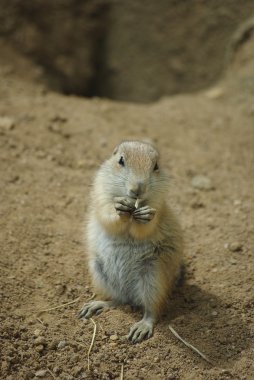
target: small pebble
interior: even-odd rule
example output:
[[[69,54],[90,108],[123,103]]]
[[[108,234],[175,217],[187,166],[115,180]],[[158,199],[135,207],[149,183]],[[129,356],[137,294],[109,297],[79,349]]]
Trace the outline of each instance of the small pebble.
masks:
[[[233,242],[229,244],[228,249],[232,252],[237,252],[242,250],[242,244],[239,242]]]
[[[221,372],[223,374],[231,375],[231,372],[230,371],[226,369],[222,369]]]
[[[72,375],[65,373],[63,373],[63,379],[66,380],[74,380],[74,377]]]
[[[67,342],[65,341],[60,341],[57,346],[58,349],[61,349],[67,346]]]
[[[110,338],[110,340],[115,341],[119,338],[118,337],[117,335],[111,335]]]
[[[54,340],[53,341],[49,343],[48,348],[51,350],[55,350],[56,349],[58,345],[58,341]]]
[[[205,204],[200,200],[196,200],[196,199],[191,202],[191,207],[194,209],[204,208],[205,206]]]
[[[53,368],[53,373],[57,374],[57,376],[60,372],[61,374],[61,370],[60,367],[56,366]]]
[[[212,311],[211,315],[212,313],[212,316],[217,316],[218,314],[218,312],[216,311]]]
[[[215,87],[211,88],[207,91],[205,93],[206,97],[210,99],[216,99],[221,97],[224,93],[224,92],[223,88],[219,87]]]
[[[117,347],[117,343],[115,342],[110,342],[109,345],[112,349],[113,348]]]
[[[76,375],[78,377],[79,374],[83,371],[84,371],[84,368],[81,366],[77,366],[72,368],[72,371],[75,377]]]
[[[44,337],[40,336],[39,336],[34,340],[34,344],[35,346],[44,345],[46,344],[46,341]]]
[[[41,334],[42,333],[40,329],[35,329],[37,330],[34,330],[33,334],[35,337],[39,337]]]
[[[9,183],[15,183],[20,179],[19,175],[12,175],[9,180]]]
[[[64,123],[68,121],[68,118],[66,116],[58,115],[53,115],[55,116],[51,117],[50,121],[55,122],[59,122]]]
[[[193,177],[191,183],[193,187],[200,190],[204,190],[207,191],[212,189],[212,187],[211,180],[207,177],[202,175],[198,175]]]
[[[44,346],[43,345],[39,345],[35,347],[35,350],[40,353],[41,352],[44,350]]]
[[[12,130],[15,126],[15,124],[14,119],[7,117],[0,117],[0,128],[3,128],[7,130]]]
[[[47,373],[49,371],[45,370],[39,370],[35,372],[35,376],[38,377],[44,377]]]
[[[108,141],[105,139],[100,139],[99,144],[101,147],[106,147],[108,145]]]
[[[37,150],[39,151],[35,151],[37,152],[35,153],[37,158],[46,158],[47,154],[46,152],[42,150]]]
[[[48,127],[48,130],[55,133],[60,133],[61,129],[62,128],[58,125],[51,125],[51,123]]]
[[[1,367],[1,368],[3,371],[7,371],[9,367],[10,363],[6,361],[3,361]]]

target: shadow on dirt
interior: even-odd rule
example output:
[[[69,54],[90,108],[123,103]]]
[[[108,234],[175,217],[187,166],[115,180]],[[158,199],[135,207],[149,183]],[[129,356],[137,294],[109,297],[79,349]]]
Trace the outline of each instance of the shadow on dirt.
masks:
[[[211,359],[215,364],[224,366],[237,358],[240,353],[249,346],[250,340],[250,331],[241,318],[241,314],[236,305],[229,302],[225,303],[214,294],[210,293],[195,285],[186,284],[174,291],[167,314],[163,316],[161,323],[159,323],[157,329],[162,330],[164,337],[167,330],[168,323],[172,325],[179,335],[197,348]],[[171,341],[176,339],[168,329],[167,338]],[[189,350],[180,341],[177,342],[186,350]],[[190,355],[197,355],[189,351]],[[193,342],[193,336],[195,336],[195,340]]]

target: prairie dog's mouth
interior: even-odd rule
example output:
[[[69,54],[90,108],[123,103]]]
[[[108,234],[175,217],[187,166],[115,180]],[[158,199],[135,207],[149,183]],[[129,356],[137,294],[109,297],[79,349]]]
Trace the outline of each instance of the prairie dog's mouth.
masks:
[[[141,201],[141,199],[137,198],[135,202],[135,208],[137,209],[138,208]]]
[[[140,207],[145,205],[146,199],[142,198],[137,198],[135,202],[135,208],[138,209]]]
[[[136,209],[137,209],[142,206],[144,206],[146,201],[147,201],[147,198],[143,196],[140,196],[136,197],[130,196],[127,192],[127,197],[129,197],[133,203],[133,204],[135,208]]]

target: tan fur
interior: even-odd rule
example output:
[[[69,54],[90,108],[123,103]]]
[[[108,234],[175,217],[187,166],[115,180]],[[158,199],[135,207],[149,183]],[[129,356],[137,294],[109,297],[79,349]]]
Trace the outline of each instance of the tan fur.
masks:
[[[98,244],[104,245],[104,233],[108,234],[109,239],[116,237],[123,245],[125,240],[127,249],[130,240],[141,242],[150,242],[154,247],[158,247],[158,255],[153,257],[153,276],[151,282],[145,285],[143,306],[145,313],[143,320],[152,326],[154,322],[161,313],[167,302],[182,263],[183,244],[182,233],[177,220],[167,202],[167,184],[162,172],[154,169],[159,160],[159,155],[156,149],[150,144],[136,141],[124,142],[115,148],[113,155],[102,166],[96,176],[92,189],[88,220],[87,239],[90,264],[94,263],[98,255]],[[140,223],[135,214],[117,213],[115,197],[126,197],[133,206],[139,196],[145,207],[150,207],[156,213],[144,224]],[[104,299],[108,299],[112,296],[109,291],[103,288],[103,284],[94,271],[94,267],[90,265],[90,269],[96,288],[102,295]],[[131,332],[131,340],[140,341],[144,335],[144,325],[142,329],[136,326]],[[130,195],[139,189],[143,189],[137,197],[133,199]],[[122,156],[124,160],[124,168],[119,164],[119,160]],[[133,262],[133,271],[135,266],[135,257],[129,256]],[[132,284],[137,287],[137,282]],[[151,260],[149,254],[147,259]],[[148,336],[152,335],[148,332]]]

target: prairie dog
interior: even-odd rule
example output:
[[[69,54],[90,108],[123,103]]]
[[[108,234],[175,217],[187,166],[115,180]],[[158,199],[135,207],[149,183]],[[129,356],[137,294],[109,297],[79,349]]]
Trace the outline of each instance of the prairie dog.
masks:
[[[93,314],[98,314],[105,308],[114,307],[119,304],[128,304],[143,308],[143,318],[132,326],[128,337],[134,344],[152,336],[154,325],[166,305],[170,293],[181,269],[183,247],[181,230],[177,220],[167,203],[168,193],[168,181],[167,177],[160,168],[158,151],[150,144],[138,141],[124,141],[116,147],[111,157],[103,163],[96,174],[91,193],[91,198],[86,235],[88,246],[88,258],[90,271],[96,291],[101,295],[102,300],[94,300],[84,305],[80,312],[79,317],[90,318]]]

